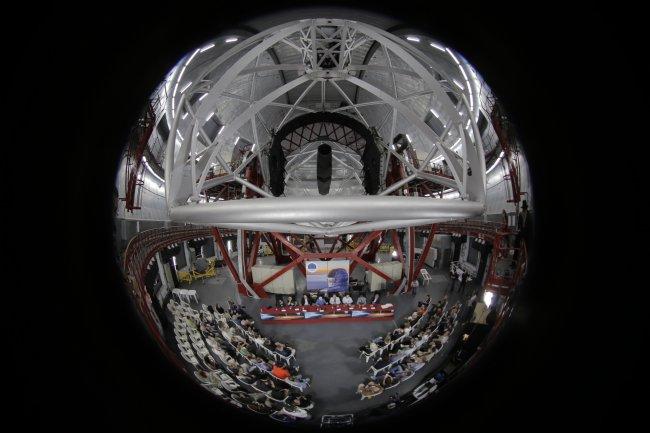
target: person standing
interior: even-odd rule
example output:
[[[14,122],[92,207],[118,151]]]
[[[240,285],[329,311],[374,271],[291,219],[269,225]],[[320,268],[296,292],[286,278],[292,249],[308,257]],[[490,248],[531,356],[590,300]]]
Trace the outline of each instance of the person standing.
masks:
[[[449,291],[450,293],[453,292],[457,277],[456,269],[452,267],[452,268],[450,271],[451,284],[450,287]]]
[[[466,272],[464,272],[460,280],[461,280],[459,288],[459,293],[464,294],[464,290],[466,286],[466,284],[468,277],[468,273]]]

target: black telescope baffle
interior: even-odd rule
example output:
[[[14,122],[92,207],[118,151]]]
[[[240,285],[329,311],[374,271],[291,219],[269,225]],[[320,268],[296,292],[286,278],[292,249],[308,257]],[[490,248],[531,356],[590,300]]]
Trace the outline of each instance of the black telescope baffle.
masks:
[[[332,150],[330,145],[326,144],[322,144],[318,147],[317,162],[317,183],[319,192],[321,195],[325,195],[329,193],[332,176]]]

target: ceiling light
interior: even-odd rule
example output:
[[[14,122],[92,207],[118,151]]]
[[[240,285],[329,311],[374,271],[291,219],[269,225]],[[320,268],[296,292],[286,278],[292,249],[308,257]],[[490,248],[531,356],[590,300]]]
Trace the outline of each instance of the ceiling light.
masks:
[[[420,42],[420,39],[418,37],[412,36],[408,36],[406,39],[410,41],[416,42]]]
[[[212,112],[207,116],[206,121],[208,121],[213,117],[214,113],[215,112]]]
[[[409,143],[410,143],[412,142],[410,136],[407,134],[405,134],[406,137]]]
[[[202,53],[214,47],[216,45],[213,43],[210,44],[200,49],[201,54]]]
[[[199,101],[203,100],[208,94],[209,93],[206,93],[202,95],[198,100]]]
[[[235,146],[237,144],[240,138],[239,136],[237,137],[236,138],[234,142]]]
[[[187,111],[185,114],[183,114],[181,118],[184,119],[188,116],[188,115]]]
[[[464,90],[464,86],[455,79],[452,80],[454,84],[462,90]]]
[[[489,308],[492,303],[494,294],[493,292],[486,291],[483,296],[483,300],[487,307]]]
[[[232,38],[229,38],[225,40],[226,43],[230,43],[235,42],[239,39],[235,37]]]
[[[434,109],[430,109],[431,113],[437,118],[439,119],[439,115]]]
[[[254,151],[255,147],[256,147],[256,143],[255,142],[251,148],[251,152]]]
[[[217,135],[220,135],[223,131],[225,127],[225,125],[222,125],[220,129],[219,130]]]
[[[444,52],[445,50],[445,48],[432,42],[431,41],[430,46],[432,46],[432,47]]]

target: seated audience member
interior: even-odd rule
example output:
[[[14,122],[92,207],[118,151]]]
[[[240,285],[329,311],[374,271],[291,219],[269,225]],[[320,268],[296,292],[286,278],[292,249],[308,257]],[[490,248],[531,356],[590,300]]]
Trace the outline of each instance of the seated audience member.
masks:
[[[218,314],[222,315],[226,312],[225,311],[219,304],[215,304],[215,310]]]
[[[276,387],[272,389],[270,394],[273,399],[283,401],[288,397],[289,392],[287,389],[283,389]]]
[[[216,362],[213,357],[208,354],[204,356],[203,359],[206,365],[215,370],[219,368],[218,364]]]
[[[362,346],[359,348],[360,352],[367,354],[373,353],[372,352],[371,343],[370,345],[366,344],[367,345]],[[376,347],[376,344],[375,345]]]
[[[346,293],[342,300],[342,303],[348,305],[352,305],[354,301],[353,300],[349,293]]]
[[[282,298],[281,297],[277,299],[276,306],[277,308],[281,308],[285,307],[285,304]]]
[[[375,292],[370,303],[372,304],[376,304],[380,303],[380,296],[379,292]]]
[[[431,301],[431,299],[430,295],[427,294],[426,298],[422,301],[418,302],[418,307],[424,307],[428,306]]]
[[[291,376],[289,371],[284,365],[280,364],[274,364],[274,365],[272,369],[271,374],[276,377],[283,380],[288,378]]]
[[[395,384],[395,379],[392,375],[388,374],[386,374],[383,379],[382,378],[381,385],[385,388],[387,388]]]
[[[378,384],[373,381],[369,381],[366,385],[360,384],[357,391],[364,397],[371,397],[378,394],[382,392],[383,390],[382,386]]]
[[[236,371],[239,367],[239,365],[235,359],[231,358],[229,358],[226,363],[227,367],[232,371]]]
[[[323,297],[322,295],[319,295],[315,303],[317,305],[321,306],[327,304],[327,302]]]
[[[295,306],[295,303],[292,297],[290,296],[288,296],[286,304],[286,306],[290,306],[291,307]]]
[[[256,344],[260,346],[264,345],[265,340],[264,336],[263,338],[260,334],[257,334],[254,338],[253,340]]]
[[[273,368],[266,362],[259,357],[258,356],[255,360],[254,364],[259,370],[270,372]]]
[[[268,378],[261,378],[252,383],[251,385],[262,392],[266,393],[272,389],[272,381]]]
[[[304,395],[298,394],[293,397],[290,403],[297,407],[301,408],[305,408],[311,405],[311,402],[309,397]]]
[[[310,305],[310,301],[309,296],[305,293],[302,298],[302,304],[303,306],[307,306]]]
[[[337,305],[341,304],[341,300],[335,292],[330,299],[329,303],[332,305]]]
[[[358,298],[356,303],[358,304],[356,305],[365,305],[367,302],[366,298],[362,293]]]

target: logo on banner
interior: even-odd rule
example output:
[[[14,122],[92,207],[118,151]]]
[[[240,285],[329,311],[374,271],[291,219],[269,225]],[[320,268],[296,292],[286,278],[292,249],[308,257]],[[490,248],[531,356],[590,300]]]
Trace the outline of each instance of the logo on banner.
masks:
[[[312,263],[308,263],[307,268],[307,270],[311,273],[316,272],[316,271],[318,267],[316,263],[310,262]]]

